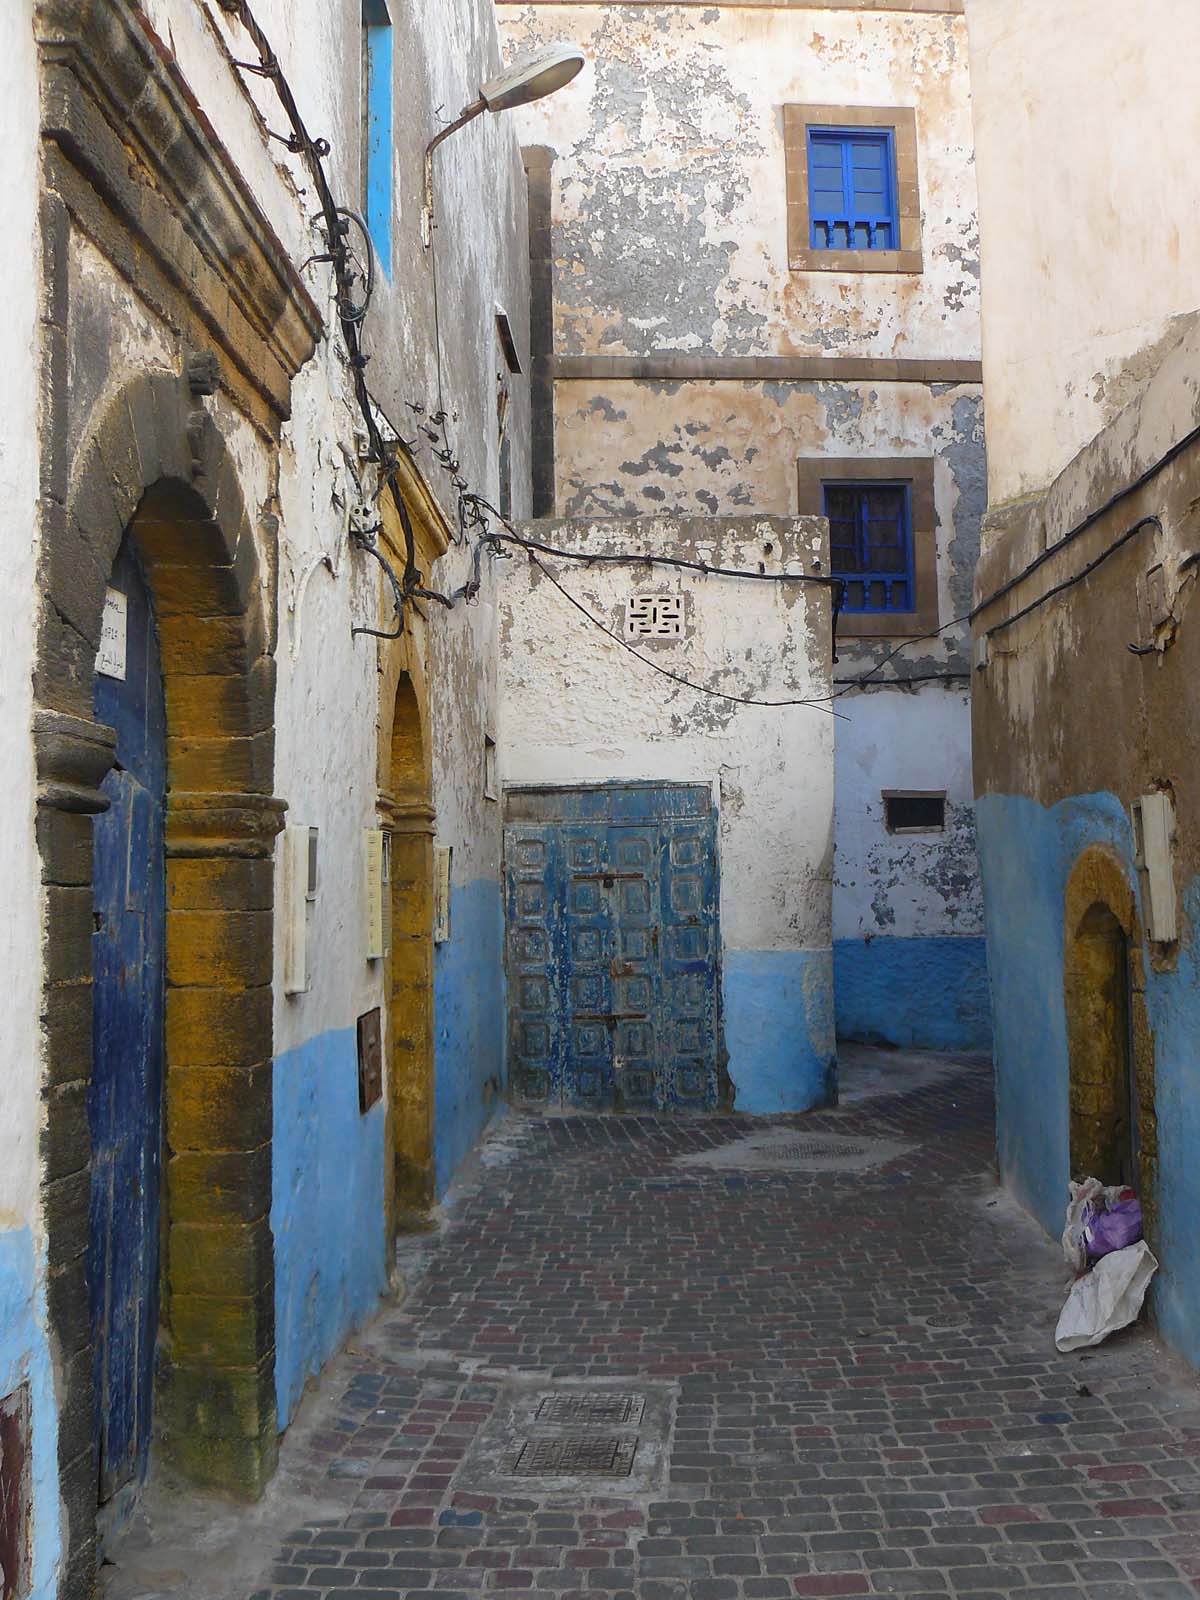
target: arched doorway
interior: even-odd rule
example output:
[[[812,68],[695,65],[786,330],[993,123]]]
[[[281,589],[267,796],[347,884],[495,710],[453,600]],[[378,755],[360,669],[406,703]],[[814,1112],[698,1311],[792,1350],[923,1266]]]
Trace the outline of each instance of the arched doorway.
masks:
[[[1094,845],[1081,854],[1068,880],[1064,911],[1064,990],[1069,1056],[1069,1156],[1071,1175],[1076,1181],[1092,1175],[1106,1184],[1127,1184],[1138,1191],[1150,1227],[1154,1203],[1153,1182],[1156,1157],[1153,1044],[1144,1003],[1141,948],[1134,893],[1124,867],[1112,851]]]
[[[1107,903],[1093,902],[1078,921],[1067,952],[1065,983],[1070,1047],[1071,1170],[1077,1180],[1093,1175],[1106,1184],[1127,1184],[1137,1187],[1136,1158],[1136,1095],[1133,1072],[1128,939],[1123,927]]]
[[[420,702],[410,673],[400,672],[392,718],[388,791],[380,802],[390,839],[392,926],[389,989],[389,1113],[391,1118],[396,1220],[400,1228],[419,1219],[433,1199],[434,1064],[433,1057],[433,848],[434,814],[431,801],[431,773]]]
[[[273,1253],[271,1234],[273,855],[284,807],[274,796],[274,666],[260,552],[223,437],[187,379],[162,370],[137,376],[110,396],[78,452],[65,514],[51,521],[36,674],[39,841],[46,906],[44,985],[48,1071],[45,1196],[51,1323],[58,1351],[60,1482],[72,1508],[71,1563],[88,1572],[96,1545],[86,1510],[139,1480],[150,1432],[156,1334],[162,1325],[154,1433],[173,1462],[198,1480],[252,1496],[260,1492],[275,1460]],[[100,670],[115,618],[111,590],[125,602],[125,678]]]

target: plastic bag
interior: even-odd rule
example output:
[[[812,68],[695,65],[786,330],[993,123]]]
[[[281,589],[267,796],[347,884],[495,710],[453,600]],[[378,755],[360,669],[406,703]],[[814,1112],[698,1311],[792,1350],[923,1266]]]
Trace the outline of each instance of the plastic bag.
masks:
[[[1080,1278],[1071,1288],[1059,1319],[1055,1339],[1058,1350],[1066,1352],[1097,1345],[1114,1332],[1137,1320],[1150,1281],[1159,1264],[1144,1240],[1102,1256],[1090,1274]]]
[[[1085,1209],[1104,1193],[1104,1187],[1097,1179],[1089,1177],[1080,1183],[1069,1182],[1069,1198],[1062,1241],[1063,1253],[1068,1265],[1076,1272],[1082,1272],[1087,1265],[1086,1244],[1084,1237]]]
[[[1126,1191],[1125,1196],[1100,1209],[1091,1201],[1084,1209],[1083,1234],[1088,1260],[1094,1262],[1111,1253],[1126,1248],[1143,1238],[1142,1208],[1139,1201],[1132,1191]]]

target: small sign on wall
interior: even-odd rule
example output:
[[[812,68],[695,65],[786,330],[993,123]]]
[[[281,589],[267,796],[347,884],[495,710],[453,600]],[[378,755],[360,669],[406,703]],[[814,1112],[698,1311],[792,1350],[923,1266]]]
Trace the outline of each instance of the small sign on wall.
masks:
[[[357,1018],[358,1079],[360,1113],[365,1113],[381,1100],[383,1080],[382,1030],[380,1007],[375,1008]]]
[[[111,587],[106,589],[105,601],[102,615],[101,634],[95,669],[97,673],[124,681],[126,677],[127,643],[127,596]]]

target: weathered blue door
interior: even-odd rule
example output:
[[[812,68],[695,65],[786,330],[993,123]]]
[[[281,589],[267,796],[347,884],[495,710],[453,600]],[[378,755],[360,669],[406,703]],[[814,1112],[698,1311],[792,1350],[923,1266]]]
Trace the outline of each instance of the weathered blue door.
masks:
[[[94,823],[93,1068],[87,1103],[92,1145],[89,1272],[97,1407],[100,1502],[143,1473],[149,1444],[155,1344],[158,1324],[158,1280],[161,1165],[165,902],[163,807],[165,780],[165,725],[162,681],[154,617],[135,548],[127,537],[115,561],[110,587],[125,599],[125,658],[106,662],[124,677],[97,671],[94,699],[95,719],[117,730],[117,762],[103,784],[111,806]]]
[[[511,790],[506,798],[505,856],[510,1080],[514,1096],[523,1103],[592,1108],[713,1108],[718,1101],[718,893],[715,816],[708,786],[625,783],[578,789]]]

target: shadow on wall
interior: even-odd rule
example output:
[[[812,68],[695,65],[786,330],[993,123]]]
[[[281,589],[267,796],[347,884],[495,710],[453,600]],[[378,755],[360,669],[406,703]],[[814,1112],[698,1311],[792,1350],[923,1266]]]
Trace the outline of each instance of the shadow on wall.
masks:
[[[364,1114],[359,1110],[356,1029],[350,1028],[325,1033],[276,1058],[274,1078],[274,1133],[271,1221],[275,1250],[276,1396],[279,1429],[286,1428],[310,1376],[315,1376],[348,1335],[371,1315],[387,1285],[385,1197],[385,1111],[381,1102]]]
[[[985,938],[970,936],[840,939],[834,943],[834,995],[838,1038],[910,1049],[989,1051],[992,1046],[992,1021]]]

